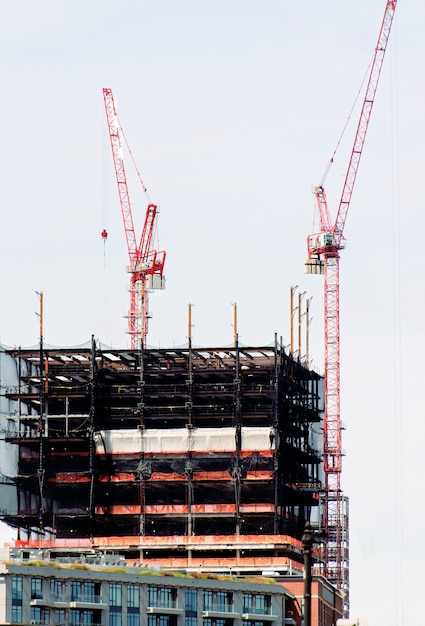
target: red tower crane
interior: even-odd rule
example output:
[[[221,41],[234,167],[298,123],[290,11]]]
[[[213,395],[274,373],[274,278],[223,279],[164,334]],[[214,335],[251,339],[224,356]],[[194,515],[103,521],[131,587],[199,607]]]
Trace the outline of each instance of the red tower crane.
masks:
[[[324,323],[325,345],[325,403],[324,426],[324,459],[325,483],[322,499],[321,525],[326,537],[324,549],[325,571],[327,579],[343,592],[345,600],[344,611],[348,617],[349,599],[349,578],[348,543],[349,537],[348,514],[348,499],[344,497],[341,488],[342,453],[341,440],[340,395],[340,354],[339,253],[345,246],[343,231],[351,199],[382,67],[397,1],[387,0],[383,19],[370,71],[362,108],[335,222],[332,224],[324,188],[320,185],[314,189],[320,218],[320,232],[308,237],[308,257],[305,268],[306,273],[324,274]]]
[[[130,264],[126,269],[131,275],[130,282],[130,304],[128,314],[128,332],[130,336],[131,348],[136,349],[146,345],[149,315],[148,302],[148,295],[151,290],[165,288],[165,279],[163,272],[166,255],[165,251],[156,251],[153,246],[154,240],[154,235],[157,225],[158,207],[154,204],[148,204],[141,236],[139,243],[137,241],[129,194],[123,155],[123,146],[125,139],[117,113],[116,103],[111,89],[104,88],[103,93],[106,115],[122,215]],[[143,191],[146,190],[136,166],[137,175]],[[104,230],[101,237],[106,238],[107,234]]]

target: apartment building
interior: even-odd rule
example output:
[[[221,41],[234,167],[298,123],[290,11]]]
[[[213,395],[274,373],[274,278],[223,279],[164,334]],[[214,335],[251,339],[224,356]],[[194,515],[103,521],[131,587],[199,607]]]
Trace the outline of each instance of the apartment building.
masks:
[[[39,626],[254,626],[300,625],[299,612],[295,606],[295,598],[286,588],[278,584],[245,580],[236,581],[229,578],[171,576],[158,572],[120,566],[92,566],[80,563],[52,563],[40,561],[12,561],[0,564],[0,624],[28,624]]]

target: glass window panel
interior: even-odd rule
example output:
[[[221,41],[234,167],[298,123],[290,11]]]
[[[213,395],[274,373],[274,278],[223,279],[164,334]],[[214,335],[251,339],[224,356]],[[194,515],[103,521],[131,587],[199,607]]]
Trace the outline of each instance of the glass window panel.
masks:
[[[140,606],[140,587],[137,585],[129,585],[127,591],[128,592],[127,597],[127,604],[129,608],[139,608]]]
[[[140,626],[140,617],[139,613],[128,613],[127,616],[127,626]]]
[[[42,593],[42,579],[40,578],[32,578],[31,581],[31,599],[41,599],[43,598]]]
[[[243,596],[243,612],[248,613],[252,613],[252,608],[253,598],[252,594],[244,593]]]
[[[109,621],[109,626],[122,626],[122,613],[120,612],[110,612]]]
[[[80,611],[76,609],[70,609],[69,616],[69,622],[70,626],[79,626],[80,620]]]
[[[110,591],[110,606],[114,606],[121,607],[122,605],[122,588],[121,584],[112,583],[109,585]]]
[[[94,602],[95,600],[95,583],[93,582],[84,582],[83,585],[83,597],[85,601],[90,602]]]
[[[12,600],[21,600],[22,602],[22,577],[20,576],[13,576],[12,579]]]
[[[195,589],[186,589],[185,594],[185,608],[186,612],[196,612],[197,610],[197,590]]]
[[[81,598],[81,585],[80,581],[71,581],[70,586],[70,600],[73,601],[79,601]]]
[[[23,618],[22,613],[22,605],[18,606],[19,605],[15,605],[13,606],[12,607],[12,623],[22,623]]]
[[[203,609],[204,611],[208,610],[212,610],[213,606],[213,595],[212,591],[204,591],[203,594]]]

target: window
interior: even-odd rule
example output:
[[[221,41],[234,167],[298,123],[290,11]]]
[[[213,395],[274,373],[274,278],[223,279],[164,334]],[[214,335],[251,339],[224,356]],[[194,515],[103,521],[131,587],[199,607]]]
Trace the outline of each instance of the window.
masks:
[[[40,578],[32,578],[31,581],[31,599],[41,599],[43,598],[42,591],[42,579]]]
[[[69,616],[69,626],[79,626],[80,624],[80,611],[75,609],[70,609]]]
[[[93,582],[84,582],[83,585],[83,601],[88,602],[95,602],[95,583]]]
[[[185,607],[186,615],[189,616],[196,617],[197,613],[197,589],[185,589]]]
[[[55,578],[51,578],[53,579],[50,579],[50,594],[52,599],[56,601],[60,601],[62,600],[63,592],[63,581],[61,581]]]
[[[23,619],[22,610],[22,605],[18,606],[16,605],[12,605],[12,623],[22,623]]]
[[[243,596],[243,612],[246,613],[252,613],[253,595],[254,594],[248,594],[244,593]]]
[[[109,614],[109,626],[122,626],[122,585],[117,583],[110,583],[109,588],[110,609]]]
[[[127,614],[127,626],[140,626],[140,616],[138,612],[136,613],[132,612]]]
[[[65,624],[65,609],[57,609],[55,612],[55,625],[60,626],[64,626]]]
[[[203,626],[224,626],[231,625],[233,622],[230,620],[221,619],[217,619],[205,618],[207,619],[203,619]]]
[[[36,622],[37,624],[41,624],[46,625],[50,623],[50,611],[51,610],[36,606],[31,608],[31,620]]]
[[[197,626],[198,623],[197,618],[198,617],[187,617],[186,615],[185,620],[185,626]]]
[[[82,610],[80,616],[80,623],[84,626],[90,626],[93,624],[94,620],[93,611],[91,610]]]
[[[221,611],[225,611],[227,612],[232,611],[232,595],[231,593],[219,591],[220,592],[216,592],[216,610]]]
[[[263,594],[243,594],[243,613],[249,613],[259,615],[269,615],[271,612],[271,596]]]
[[[140,589],[138,585],[129,585],[127,589],[127,604],[128,608],[137,608],[137,610],[140,606]]]
[[[122,605],[122,588],[121,584],[113,583],[112,582],[109,586],[110,594],[110,606],[113,607],[121,607]]]
[[[12,579],[12,602],[14,601],[18,601],[22,602],[22,577],[20,576],[13,576]]]
[[[212,610],[213,606],[213,592],[211,591],[204,591],[203,594],[203,611]]]
[[[81,597],[81,585],[80,581],[71,581],[70,586],[70,600],[73,601],[80,601]]]
[[[232,612],[233,608],[233,600],[232,593],[228,592],[220,591],[215,592],[211,591],[203,591],[203,611],[212,610],[226,612]]]
[[[148,626],[171,626],[171,621],[169,616],[155,615],[148,615]]]
[[[122,626],[122,612],[118,612],[114,611],[116,612],[110,612],[109,619],[109,626]]]
[[[94,610],[87,610],[71,609],[70,612],[69,622],[69,626],[91,626],[94,622]]]
[[[169,587],[148,587],[148,606],[154,607],[167,608],[176,608],[176,590]]]

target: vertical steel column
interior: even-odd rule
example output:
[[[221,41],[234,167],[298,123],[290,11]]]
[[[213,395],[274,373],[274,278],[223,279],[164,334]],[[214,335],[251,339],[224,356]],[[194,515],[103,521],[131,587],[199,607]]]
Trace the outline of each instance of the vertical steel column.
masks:
[[[273,399],[273,415],[272,422],[274,441],[273,469],[274,489],[274,534],[279,534],[279,482],[280,478],[278,458],[279,440],[278,424],[279,422],[279,372],[280,370],[278,356],[281,358],[281,347],[279,350],[277,335],[275,332],[274,363]]]
[[[193,473],[192,450],[193,407],[193,365],[192,342],[192,305],[188,304],[188,365],[187,392],[187,398],[186,402],[187,416],[188,439],[189,443],[188,447],[185,471],[187,478],[187,503],[188,507],[187,530],[187,535],[191,537],[194,533],[193,502]],[[191,551],[190,556],[191,559]]]
[[[145,513],[146,505],[145,482],[145,472],[144,463],[145,459],[144,452],[144,440],[143,436],[144,430],[145,386],[144,371],[144,343],[142,339],[139,348],[139,379],[138,390],[140,397],[140,401],[138,405],[140,427],[141,433],[141,456],[137,471],[137,477],[139,485],[139,494],[138,492],[140,506],[139,525],[139,532],[140,536],[144,536],[146,531],[146,517]],[[143,554],[141,554],[141,558],[143,558]]]
[[[90,526],[90,535],[92,540],[94,535],[95,513],[95,450],[94,441],[95,419],[95,402],[96,396],[95,391],[96,359],[96,343],[93,335],[92,334],[91,343],[91,360],[90,383],[90,401],[89,424],[89,460],[90,482],[89,504]]]
[[[239,349],[238,336],[236,333],[235,338],[235,368],[234,391],[234,403],[235,445],[235,463],[233,471],[233,476],[235,496],[236,535],[239,535],[241,528],[241,517],[240,513],[241,499],[241,480],[242,474],[240,461],[241,449],[241,389],[240,366],[240,358]]]
[[[45,422],[45,400],[44,377],[44,362],[43,339],[43,292],[37,293],[39,297],[39,304],[40,308],[39,317],[39,326],[40,330],[39,335],[39,397],[40,405],[38,430],[39,428],[39,465],[38,469],[39,495],[40,499],[39,504],[39,525],[40,539],[43,533],[44,521],[44,457],[44,450],[43,445]]]

